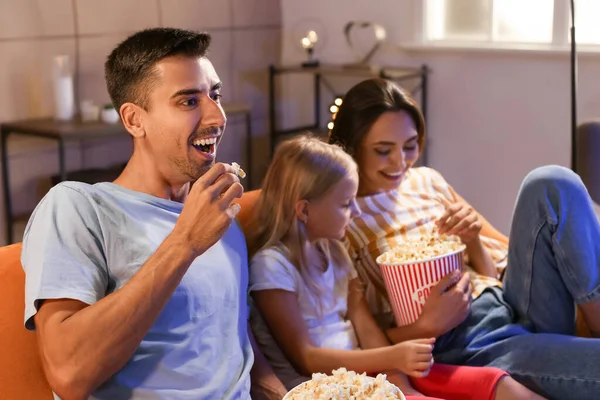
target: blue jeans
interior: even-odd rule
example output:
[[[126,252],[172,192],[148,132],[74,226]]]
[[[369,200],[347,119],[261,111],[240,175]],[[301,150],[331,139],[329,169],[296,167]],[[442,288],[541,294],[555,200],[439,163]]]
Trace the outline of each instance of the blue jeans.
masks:
[[[440,338],[436,344],[435,361],[441,363],[477,366],[494,366],[505,370],[524,385],[550,399],[600,399],[600,339],[573,338],[576,326],[576,305],[600,299],[600,227],[587,191],[577,175],[563,167],[549,166],[536,169],[527,176],[522,185],[514,211],[507,266],[502,288],[489,288],[473,302],[471,313],[463,323]]]

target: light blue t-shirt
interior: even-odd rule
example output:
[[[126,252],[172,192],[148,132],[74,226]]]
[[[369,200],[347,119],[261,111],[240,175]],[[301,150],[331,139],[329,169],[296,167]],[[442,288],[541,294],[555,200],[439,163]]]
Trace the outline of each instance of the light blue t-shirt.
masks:
[[[126,366],[93,393],[91,399],[194,399],[249,399],[250,377],[253,355],[247,332],[247,292],[248,278],[247,251],[244,236],[237,224],[232,224],[223,237],[212,247],[192,263],[170,300]],[[26,275],[26,293],[25,326],[31,330],[35,329],[33,318],[42,299],[71,298],[91,305],[125,285],[170,233],[183,207],[180,203],[129,190],[111,183],[91,185],[74,182],[64,182],[53,188],[37,206],[26,228],[21,259]]]

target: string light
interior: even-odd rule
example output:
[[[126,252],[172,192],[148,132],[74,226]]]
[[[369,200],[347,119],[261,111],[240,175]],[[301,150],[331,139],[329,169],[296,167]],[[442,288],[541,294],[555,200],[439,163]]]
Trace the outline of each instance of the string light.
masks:
[[[334,122],[338,112],[339,112],[339,107],[343,104],[343,100],[342,96],[339,95],[334,98],[333,104],[331,104],[329,110],[331,113],[331,120],[327,125],[327,127],[331,134],[331,131],[334,127]]]

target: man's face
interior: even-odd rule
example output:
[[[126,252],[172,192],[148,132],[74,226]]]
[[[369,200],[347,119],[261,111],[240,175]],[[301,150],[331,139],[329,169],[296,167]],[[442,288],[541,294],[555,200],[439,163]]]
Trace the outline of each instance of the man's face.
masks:
[[[204,57],[198,59],[178,56],[165,58],[155,65],[155,70],[159,78],[150,89],[147,111],[143,113],[144,128],[146,133],[144,149],[148,150],[161,177],[169,182],[187,182],[196,180],[214,164],[217,148],[226,124],[226,118],[220,103],[221,82],[210,61]]]

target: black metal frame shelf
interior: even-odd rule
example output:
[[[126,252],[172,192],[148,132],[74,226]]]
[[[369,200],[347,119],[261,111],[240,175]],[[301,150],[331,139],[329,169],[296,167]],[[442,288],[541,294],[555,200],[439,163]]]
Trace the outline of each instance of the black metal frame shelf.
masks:
[[[270,65],[269,70],[269,109],[270,155],[273,156],[276,144],[281,136],[295,134],[306,131],[318,132],[324,129],[321,123],[321,89],[323,85],[332,93],[331,86],[326,80],[327,76],[344,77],[354,77],[362,79],[367,79],[375,77],[391,80],[399,84],[411,80],[419,80],[417,87],[411,92],[414,96],[418,90],[421,95],[421,106],[424,117],[427,118],[427,105],[428,75],[430,71],[427,65],[423,64],[419,67],[395,67],[363,68],[339,65],[322,65],[314,67],[304,67],[300,65],[282,66]],[[305,126],[299,126],[287,129],[277,129],[276,102],[276,77],[286,74],[306,74],[313,75],[313,90],[314,124]],[[426,166],[427,156],[425,150],[421,156],[421,163]]]

